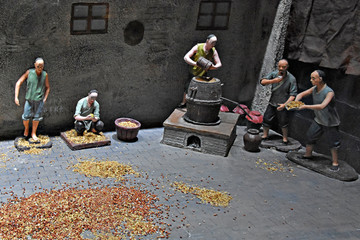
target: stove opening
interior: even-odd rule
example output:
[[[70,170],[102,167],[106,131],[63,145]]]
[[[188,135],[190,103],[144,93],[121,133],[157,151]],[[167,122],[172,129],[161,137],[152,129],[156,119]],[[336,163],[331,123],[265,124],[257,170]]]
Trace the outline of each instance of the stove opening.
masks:
[[[199,137],[195,136],[190,136],[187,140],[187,146],[193,148],[200,148],[201,146],[201,141]]]

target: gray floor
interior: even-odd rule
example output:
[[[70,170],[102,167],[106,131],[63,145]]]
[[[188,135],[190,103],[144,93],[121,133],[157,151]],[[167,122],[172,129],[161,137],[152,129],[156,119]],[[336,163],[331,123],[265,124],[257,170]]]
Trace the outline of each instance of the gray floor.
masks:
[[[58,188],[65,186],[86,187],[86,183],[99,182],[104,185],[114,184],[114,179],[104,179],[90,178],[72,171],[69,167],[80,159],[109,159],[132,165],[147,178],[133,178],[129,184],[140,184],[158,195],[161,203],[171,205],[168,222],[172,224],[170,239],[317,239],[360,239],[360,181],[344,182],[326,177],[297,165],[287,160],[284,153],[269,149],[263,149],[255,154],[244,150],[242,137],[245,132],[243,127],[238,127],[236,140],[227,157],[204,154],[193,151],[160,144],[164,128],[140,130],[137,141],[132,143],[118,141],[115,132],[104,133],[112,140],[111,145],[99,148],[71,151],[60,137],[52,137],[53,147],[49,150],[45,150],[42,155],[26,155],[15,150],[13,141],[0,141],[0,172],[1,190],[0,201],[5,202],[14,194],[20,197],[25,197],[45,189]],[[209,204],[204,204],[192,196],[174,191],[169,185],[174,181],[182,181],[188,184],[228,192],[233,198],[228,207],[214,207]],[[154,236],[148,236],[143,239],[154,239]],[[158,190],[154,185],[162,186]]]

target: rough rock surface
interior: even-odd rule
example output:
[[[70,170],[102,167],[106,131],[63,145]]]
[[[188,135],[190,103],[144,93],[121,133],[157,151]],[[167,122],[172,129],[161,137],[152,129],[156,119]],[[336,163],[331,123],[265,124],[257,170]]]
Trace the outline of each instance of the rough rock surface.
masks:
[[[288,23],[290,9],[292,1],[290,0],[281,0],[277,9],[276,15],[274,21],[273,27],[271,32],[266,50],[263,61],[261,70],[259,76],[260,79],[265,76],[269,73],[276,69],[277,63],[283,56],[285,40]],[[271,85],[263,86],[257,81],[256,89],[254,98],[252,104],[252,109],[259,111],[263,114],[265,111],[269,100],[271,96]]]
[[[307,63],[313,63],[323,67],[334,69],[342,69],[347,74],[356,75],[360,75],[360,4],[360,0],[294,0],[290,15],[291,15],[288,28],[287,40],[288,44],[288,58]]]

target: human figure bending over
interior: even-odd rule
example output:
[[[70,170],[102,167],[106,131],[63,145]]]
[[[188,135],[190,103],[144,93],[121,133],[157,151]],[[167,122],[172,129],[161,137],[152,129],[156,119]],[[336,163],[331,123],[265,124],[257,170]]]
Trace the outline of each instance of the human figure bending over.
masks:
[[[101,132],[105,124],[100,120],[100,105],[96,100],[98,96],[98,90],[91,90],[88,94],[88,96],[83,98],[79,100],[76,106],[76,110],[74,115],[75,121],[75,129],[78,135],[83,135],[85,130],[90,131],[97,134]]]

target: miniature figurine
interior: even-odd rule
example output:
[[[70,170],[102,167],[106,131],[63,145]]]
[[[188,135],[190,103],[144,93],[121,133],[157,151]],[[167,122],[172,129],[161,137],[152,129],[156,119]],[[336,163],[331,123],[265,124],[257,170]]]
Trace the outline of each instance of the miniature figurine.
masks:
[[[299,107],[300,110],[305,109],[309,109],[314,110],[315,117],[307,133],[306,153],[301,157],[305,159],[311,159],[313,148],[316,143],[320,138],[323,133],[325,133],[327,141],[328,140],[332,157],[332,165],[330,168],[331,171],[339,171],[338,154],[337,150],[340,146],[340,140],[339,131],[340,119],[335,107],[335,93],[325,82],[325,73],[319,69],[311,73],[311,82],[313,87],[298,94],[295,100],[301,100],[304,96],[312,95],[313,101],[313,105],[307,105],[305,104]]]
[[[205,76],[208,70],[214,70],[219,68],[223,65],[220,60],[219,55],[215,48],[217,42],[217,38],[214,34],[210,34],[207,38],[205,43],[200,43],[194,46],[184,57],[185,62],[191,66],[190,71],[192,76]],[[189,78],[186,83],[184,89],[184,93],[182,102],[180,103],[178,107],[182,108],[186,106],[186,95],[187,89],[192,78]],[[207,65],[205,66],[202,65]]]
[[[267,85],[271,84],[271,91],[272,93],[270,98],[269,103],[264,114],[263,123],[263,134],[262,139],[267,141],[269,132],[271,126],[274,122],[275,118],[277,118],[279,126],[281,127],[282,132],[283,144],[288,144],[288,114],[285,108],[286,104],[294,100],[297,93],[297,86],[295,77],[289,72],[287,70],[289,66],[288,61],[283,59],[278,62],[278,70],[272,72],[268,75],[261,79],[260,82],[263,85]]]
[[[99,113],[100,109],[100,105],[96,100],[98,96],[98,90],[91,90],[88,94],[88,96],[83,98],[79,100],[77,104],[76,109],[74,116],[75,120],[75,129],[78,135],[83,135],[85,130],[89,131],[90,130],[94,133],[98,134],[103,130],[104,124],[100,119],[100,115]]]
[[[34,143],[39,143],[39,140],[36,134],[39,123],[43,118],[42,113],[44,105],[48,97],[50,90],[50,86],[48,78],[48,74],[44,70],[44,60],[41,58],[36,58],[34,65],[36,68],[27,70],[18,80],[15,87],[15,105],[21,106],[18,98],[20,89],[20,87],[26,79],[27,80],[27,84],[24,109],[24,112],[22,116],[23,122],[25,129],[23,134],[25,139],[29,141],[29,122],[32,117],[32,126],[31,137]]]

